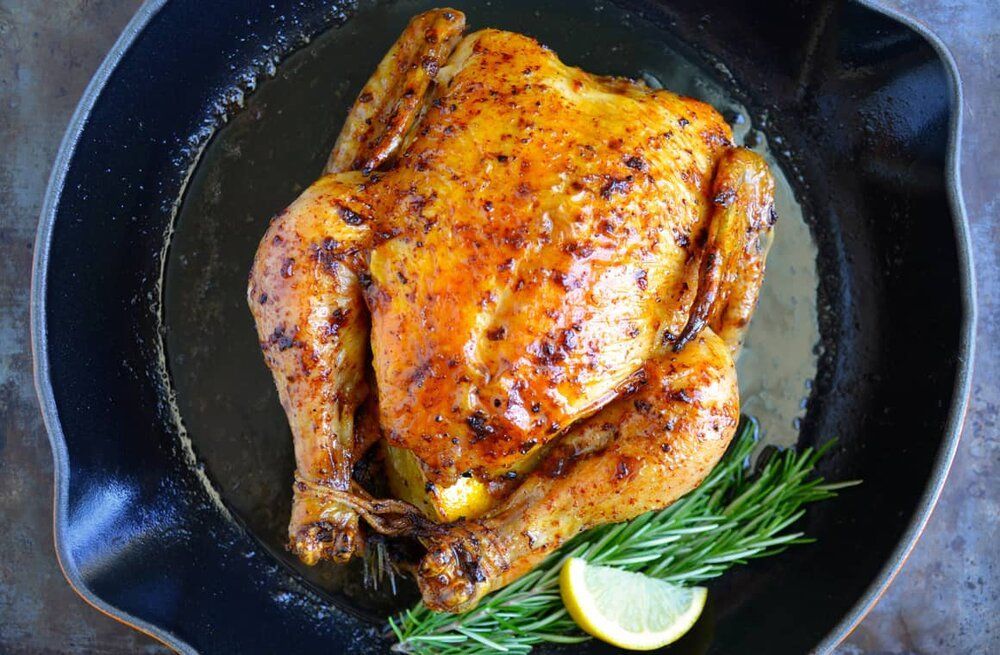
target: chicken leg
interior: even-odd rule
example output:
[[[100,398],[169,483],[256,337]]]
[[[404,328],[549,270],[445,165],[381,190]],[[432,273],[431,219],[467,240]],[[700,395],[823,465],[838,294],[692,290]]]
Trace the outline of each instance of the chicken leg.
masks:
[[[472,608],[483,595],[523,575],[561,544],[589,527],[627,520],[650,510],[663,508],[698,485],[722,456],[738,423],[739,409],[734,366],[725,343],[708,328],[678,354],[669,351],[645,364],[634,393],[620,398],[567,434],[523,483],[497,510],[479,520],[456,523],[449,532],[428,538],[430,546],[416,575],[425,603],[434,610],[460,612]]]
[[[364,375],[369,319],[358,282],[356,253],[371,231],[363,219],[368,209],[353,195],[360,177],[359,172],[323,177],[273,220],[260,246],[251,273],[247,295],[265,359],[273,375],[292,430],[299,481],[295,486],[291,521],[289,526],[290,548],[309,564],[322,558],[345,561],[359,548],[356,513],[313,492],[305,482],[316,482],[346,491],[350,483],[354,457],[353,449],[355,412],[369,391]]]
[[[290,549],[309,565],[323,559],[345,562],[363,547],[359,533],[357,507],[327,490],[350,493],[353,465],[378,435],[369,430],[355,431],[355,414],[370,390],[365,375],[370,320],[359,279],[368,266],[363,254],[371,239],[373,210],[363,197],[367,174],[393,158],[413,124],[439,68],[443,66],[464,29],[464,17],[456,11],[438,10],[416,16],[382,61],[351,109],[322,177],[273,221],[260,244],[251,273],[247,295],[262,347],[292,429],[297,467],[291,520],[289,527]]]

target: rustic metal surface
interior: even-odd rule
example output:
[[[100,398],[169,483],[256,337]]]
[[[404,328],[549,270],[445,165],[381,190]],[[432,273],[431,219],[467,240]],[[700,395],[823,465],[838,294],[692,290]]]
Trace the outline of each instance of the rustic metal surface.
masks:
[[[34,233],[49,169],[68,119],[91,74],[138,4],[138,0],[0,0],[0,653],[157,653],[165,650],[150,639],[92,610],[69,589],[58,570],[51,543],[51,457],[34,396],[28,340],[28,286]],[[1000,103],[995,102],[1000,82],[1000,4],[973,0],[886,0],[885,4],[916,16],[943,38],[957,59],[965,87],[966,105],[962,152],[963,192],[972,227],[980,312],[973,395],[963,439],[948,484],[924,534],[901,573],[877,606],[839,649],[837,655],[1000,652],[1000,551],[998,544],[1000,480],[1000,281],[1000,157]]]

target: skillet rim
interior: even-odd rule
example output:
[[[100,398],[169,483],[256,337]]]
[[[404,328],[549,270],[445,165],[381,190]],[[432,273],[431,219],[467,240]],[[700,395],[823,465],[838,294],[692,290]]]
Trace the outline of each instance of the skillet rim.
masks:
[[[951,113],[946,151],[945,184],[956,241],[956,252],[960,275],[962,311],[962,328],[958,345],[957,370],[952,403],[946,424],[944,437],[925,489],[918,502],[908,526],[887,561],[861,597],[850,610],[814,649],[815,653],[828,653],[844,640],[861,622],[886,591],[907,560],[927,525],[945,484],[960,442],[970,395],[975,351],[975,329],[977,318],[976,285],[972,247],[967,215],[961,188],[960,156],[964,101],[963,88],[957,64],[949,49],[931,29],[914,17],[894,8],[882,6],[875,0],[852,0],[863,7],[897,21],[914,32],[930,44],[943,64],[948,76],[950,89]]]
[[[34,247],[30,294],[30,326],[34,382],[44,423],[53,453],[53,535],[57,562],[70,587],[90,606],[184,654],[197,652],[175,634],[108,603],[88,588],[66,551],[63,529],[66,522],[69,469],[65,436],[60,423],[49,372],[46,313],[47,276],[52,235],[68,169],[76,153],[78,141],[99,96],[140,34],[169,0],[146,0],[136,11],[92,77],[74,111],[60,145],[44,195]],[[861,6],[902,24],[930,44],[947,71],[952,111],[946,148],[945,185],[956,242],[962,310],[953,398],[939,449],[926,485],[905,531],[879,572],[850,610],[813,650],[817,653],[829,653],[862,621],[898,574],[925,528],[943,488],[957,450],[968,405],[974,361],[976,314],[976,286],[968,221],[961,189],[960,162],[962,114],[964,106],[962,84],[955,60],[945,44],[923,23],[898,9],[882,6],[874,0],[851,0]]]

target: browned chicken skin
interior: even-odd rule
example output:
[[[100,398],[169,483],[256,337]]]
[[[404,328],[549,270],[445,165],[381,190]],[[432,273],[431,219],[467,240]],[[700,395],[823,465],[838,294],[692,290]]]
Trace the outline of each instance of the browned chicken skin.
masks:
[[[580,530],[665,507],[698,484],[723,454],[737,426],[739,407],[733,359],[756,302],[774,215],[772,178],[760,157],[732,145],[730,128],[709,105],[623,79],[599,77],[563,65],[555,54],[528,37],[490,29],[464,36],[463,14],[446,8],[415,17],[358,97],[328,163],[326,174],[272,222],[258,249],[249,284],[249,303],[295,439],[297,477],[290,532],[291,546],[304,562],[345,561],[363,548],[360,519],[379,532],[417,535],[429,550],[415,572],[427,606],[448,612],[469,609],[486,593],[517,578]],[[429,495],[473,479],[488,491],[483,515],[434,526],[403,502],[373,500],[352,479],[353,466],[373,442],[415,459]]]

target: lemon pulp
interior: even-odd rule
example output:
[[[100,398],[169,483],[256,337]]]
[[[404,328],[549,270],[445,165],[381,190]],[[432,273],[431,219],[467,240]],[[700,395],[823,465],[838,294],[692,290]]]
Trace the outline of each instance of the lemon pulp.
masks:
[[[561,594],[568,612],[582,629],[593,636],[618,647],[633,650],[650,650],[662,647],[676,641],[691,629],[701,615],[708,592],[704,587],[682,587],[641,574],[598,565],[591,565],[579,558],[570,558],[563,565],[560,576]]]

